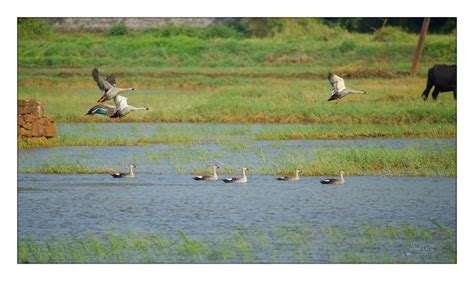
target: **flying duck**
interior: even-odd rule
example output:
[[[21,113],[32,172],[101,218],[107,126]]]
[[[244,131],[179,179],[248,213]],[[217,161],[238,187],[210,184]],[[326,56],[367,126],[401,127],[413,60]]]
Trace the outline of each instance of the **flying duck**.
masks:
[[[320,180],[320,183],[323,184],[337,184],[341,185],[345,183],[345,181],[343,177],[343,175],[345,172],[346,171],[342,170],[340,172],[340,178],[338,179],[330,178],[332,179],[326,179]]]
[[[115,106],[104,104],[99,104],[91,108],[85,115],[90,115],[99,114],[104,115],[110,118],[114,118],[116,122],[120,122],[121,118],[133,111],[142,110],[149,110],[149,107],[138,107],[132,106],[127,103],[128,98],[120,95],[115,95],[114,100]]]
[[[233,178],[225,178],[222,180],[226,183],[247,183],[247,178],[245,172],[250,169],[243,167],[241,169],[242,173],[242,177],[240,178],[235,177]]]
[[[113,99],[117,95],[122,92],[132,90],[136,90],[133,88],[120,88],[116,87],[116,83],[114,74],[108,76],[105,80],[101,77],[100,78],[99,72],[97,68],[92,69],[92,75],[98,86],[103,93],[103,95],[97,102],[101,103],[105,101]]]
[[[111,174],[112,177],[117,178],[134,178],[135,176],[134,171],[133,173],[133,168],[136,168],[136,165],[134,164],[130,164],[129,167],[129,172],[127,173],[117,173]]]
[[[284,176],[276,178],[277,180],[284,181],[298,181],[300,180],[299,176],[300,170],[296,170],[296,175],[294,177],[288,176]]]
[[[327,77],[332,87],[331,94],[332,94],[328,101],[335,100],[337,105],[341,99],[349,94],[356,93],[366,93],[366,91],[362,90],[355,90],[348,88],[346,88],[344,81],[342,78],[330,72],[329,72]]]
[[[196,180],[199,180],[214,181],[218,180],[217,172],[216,172],[219,167],[218,165],[214,165],[212,166],[213,170],[213,175],[211,175],[197,176],[192,179]]]

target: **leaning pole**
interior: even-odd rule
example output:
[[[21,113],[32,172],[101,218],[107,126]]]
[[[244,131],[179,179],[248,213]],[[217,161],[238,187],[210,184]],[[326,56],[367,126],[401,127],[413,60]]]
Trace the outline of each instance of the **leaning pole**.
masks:
[[[415,76],[417,71],[418,66],[421,59],[421,57],[428,29],[430,20],[430,18],[424,18],[422,26],[419,37],[418,43],[416,48],[415,55],[412,65],[410,73],[410,76]]]

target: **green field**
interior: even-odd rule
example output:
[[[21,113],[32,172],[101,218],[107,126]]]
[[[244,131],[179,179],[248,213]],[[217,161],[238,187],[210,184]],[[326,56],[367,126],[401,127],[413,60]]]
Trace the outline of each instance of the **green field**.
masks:
[[[298,22],[287,19],[278,31],[266,36],[246,35],[226,26],[206,28],[169,27],[122,34],[115,30],[108,33],[59,32],[37,23],[20,26],[18,46],[18,99],[39,99],[44,105],[46,114],[54,115],[58,123],[114,122],[103,116],[84,116],[101,94],[91,76],[91,69],[98,66],[104,75],[115,73],[119,86],[137,88],[134,92],[125,93],[131,105],[149,107],[150,111],[130,113],[122,122],[186,123],[273,124],[289,124],[283,127],[265,129],[255,133],[239,132],[217,135],[212,130],[201,132],[195,130],[183,131],[172,134],[161,132],[151,136],[123,138],[102,138],[90,136],[71,136],[60,133],[52,140],[18,141],[18,149],[63,146],[123,146],[155,144],[160,143],[190,145],[203,142],[236,146],[231,137],[245,135],[246,141],[387,138],[456,138],[456,102],[450,93],[441,94],[437,101],[423,101],[420,96],[425,86],[427,69],[435,63],[456,63],[456,34],[428,34],[420,68],[415,78],[408,75],[418,36],[391,26],[371,33],[351,33],[339,27],[331,28],[317,21]],[[355,159],[353,174],[380,173],[418,175],[440,175],[435,168],[421,171],[413,163],[429,162],[444,168],[442,174],[455,175],[456,153],[447,149],[431,152],[412,150],[407,150],[406,159],[398,159],[395,152],[381,151],[377,159],[373,159],[374,151],[361,151],[365,159]],[[347,96],[337,105],[326,100],[330,95],[330,86],[326,78],[327,71],[332,71],[345,78],[347,87],[366,90],[368,94]],[[41,172],[91,172],[76,165],[61,167],[46,164]],[[275,173],[294,169],[293,165],[266,168],[262,173]],[[306,168],[309,175],[319,175],[321,163],[317,161]],[[342,161],[354,153],[343,149],[330,153]],[[372,163],[364,166],[359,161]],[[110,172],[104,167],[103,172]]]

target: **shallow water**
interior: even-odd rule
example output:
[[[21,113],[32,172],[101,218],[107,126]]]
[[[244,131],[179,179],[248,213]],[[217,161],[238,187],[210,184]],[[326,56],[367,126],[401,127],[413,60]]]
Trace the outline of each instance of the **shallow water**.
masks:
[[[323,177],[304,177],[298,182],[279,182],[272,176],[257,175],[281,167],[312,160],[314,149],[344,147],[363,148],[367,147],[401,149],[408,147],[430,150],[445,147],[456,149],[456,139],[388,139],[332,140],[254,141],[248,136],[263,129],[283,125],[154,124],[125,123],[121,124],[71,124],[58,126],[58,135],[122,138],[131,139],[164,134],[214,136],[220,135],[231,136],[225,140],[186,144],[158,144],[142,146],[62,147],[18,151],[18,238],[42,241],[54,238],[83,238],[88,235],[100,236],[106,233],[158,233],[173,236],[179,230],[197,239],[215,239],[230,229],[250,227],[273,229],[290,224],[307,224],[318,229],[331,226],[352,229],[365,225],[380,226],[406,224],[429,229],[436,229],[435,222],[446,226],[452,233],[456,234],[456,179],[441,177],[395,177],[347,176],[345,186],[320,185],[319,180]],[[106,174],[65,175],[26,173],[21,172],[51,166],[69,165],[75,162],[86,168],[111,168],[122,172],[130,162],[137,164],[136,179],[115,179]],[[194,169],[208,169],[217,162],[226,173],[238,173],[238,168],[244,165],[251,168],[248,184],[241,185],[219,182],[199,182],[192,180]],[[444,247],[443,240],[424,241],[440,250]],[[396,255],[399,248],[386,246],[382,251]],[[435,262],[453,262],[444,256],[435,258]],[[309,259],[314,262],[328,262],[323,257]],[[280,262],[298,262],[293,257]],[[424,244],[409,246],[407,252]],[[378,250],[362,249],[359,253],[364,253]],[[415,262],[424,262],[423,257],[416,257]],[[327,245],[326,241],[318,241],[319,245]],[[315,254],[322,249],[317,247]]]
[[[49,239],[56,236],[69,237],[82,237],[87,234],[100,234],[106,231],[120,231],[173,233],[177,230],[184,230],[187,234],[197,237],[212,237],[230,228],[246,225],[254,225],[266,228],[275,227],[288,223],[303,222],[316,226],[331,226],[356,227],[362,225],[393,225],[399,223],[407,223],[422,227],[433,228],[433,220],[456,231],[456,197],[455,178],[391,177],[347,177],[347,183],[343,186],[320,185],[317,177],[304,177],[300,182],[280,182],[269,176],[249,176],[249,184],[241,185],[218,182],[198,182],[193,180],[191,175],[185,176],[139,175],[134,179],[114,179],[109,175],[63,175],[19,174],[18,203],[18,228],[19,238]]]

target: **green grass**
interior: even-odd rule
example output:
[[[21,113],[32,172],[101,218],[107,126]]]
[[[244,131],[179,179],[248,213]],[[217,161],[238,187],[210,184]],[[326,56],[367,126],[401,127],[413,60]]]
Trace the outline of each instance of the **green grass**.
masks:
[[[76,239],[56,238],[45,241],[36,241],[32,239],[20,239],[18,245],[18,263],[25,263],[456,263],[456,247],[455,232],[445,231],[446,227],[441,225],[433,228],[420,227],[403,223],[392,225],[363,225],[353,228],[331,226],[318,227],[303,223],[284,225],[267,229],[245,226],[230,230],[215,237],[202,239],[194,238],[180,230],[174,235],[163,236],[157,233],[133,233],[119,234],[110,232],[99,236],[88,236]]]
[[[336,126],[326,125],[321,126],[315,125],[290,125],[278,128],[266,128],[253,135],[253,140],[312,140],[325,139],[329,140],[340,139],[353,139],[376,138],[416,138],[425,137],[448,138],[452,138],[456,136],[456,128],[455,124],[407,124],[395,126],[380,125],[376,124],[371,125],[357,124],[352,125],[340,125]]]
[[[20,37],[18,44],[19,66],[76,66],[107,65],[133,65],[161,67],[171,66],[224,67],[242,67],[259,65],[276,66],[283,66],[291,64],[320,65],[333,68],[346,66],[352,62],[358,62],[362,68],[369,71],[382,69],[395,75],[398,70],[408,71],[418,39],[416,34],[410,34],[394,29],[385,29],[383,33],[367,34],[350,33],[339,29],[333,29],[319,25],[313,30],[307,30],[298,33],[293,30],[281,33],[273,37],[258,38],[224,37],[208,37],[184,32],[180,33],[166,34],[150,31],[134,32],[121,36],[109,36],[105,34],[80,32],[72,33],[48,32],[47,36],[40,37],[27,34]],[[426,48],[423,62],[430,64],[437,62],[454,62],[456,58],[456,37],[452,35],[440,35],[428,34],[426,41]],[[395,69],[386,64],[387,59],[395,62]]]
[[[124,118],[123,122],[160,122],[255,123],[280,123],[293,124],[297,123],[316,124],[351,125],[359,124],[374,125],[412,125],[437,124],[441,126],[449,125],[453,126],[456,122],[456,104],[450,94],[442,94],[437,102],[430,101],[424,102],[420,96],[424,86],[424,81],[420,79],[390,79],[374,80],[368,79],[354,80],[350,82],[353,88],[367,89],[368,94],[347,96],[339,105],[326,101],[329,95],[329,83],[324,80],[261,78],[263,79],[237,78],[227,81],[230,85],[208,87],[204,84],[191,89],[177,89],[172,86],[168,89],[150,88],[140,89],[128,95],[130,104],[138,106],[148,106],[151,110],[144,112],[134,112]],[[113,120],[99,116],[85,116],[86,112],[93,106],[100,95],[93,82],[89,81],[90,88],[24,86],[19,88],[19,99],[39,99],[45,106],[45,113],[55,115],[59,123],[84,122],[112,122]],[[406,131],[411,131],[412,127],[408,126]],[[182,82],[187,79],[181,77]],[[217,78],[222,81],[227,79]]]
[[[352,132],[347,126],[342,134],[333,129],[330,133],[310,132],[311,138],[368,137],[388,134],[395,137],[412,136],[453,136],[456,120],[456,104],[450,94],[442,94],[437,102],[421,100],[420,95],[424,88],[427,68],[436,63],[456,63],[456,36],[429,34],[418,77],[407,78],[418,36],[390,28],[374,34],[356,34],[337,29],[331,29],[316,22],[303,28],[288,21],[274,37],[254,38],[240,37],[236,35],[209,35],[216,31],[177,28],[131,32],[127,35],[113,36],[97,33],[65,33],[53,32],[46,37],[21,36],[18,45],[18,98],[42,100],[47,114],[54,114],[58,123],[97,122],[113,122],[102,116],[89,117],[84,115],[99,97],[100,93],[90,75],[91,69],[97,65],[104,74],[115,73],[119,86],[133,86],[138,90],[127,94],[131,105],[147,105],[151,111],[135,112],[124,118],[125,122],[259,123],[353,125],[368,125],[366,130]],[[330,69],[345,78],[348,86],[367,90],[368,94],[348,96],[338,105],[326,101],[331,91],[325,75]],[[436,129],[417,130],[417,126],[428,128],[431,124]],[[375,133],[371,133],[372,125],[381,125]]]

